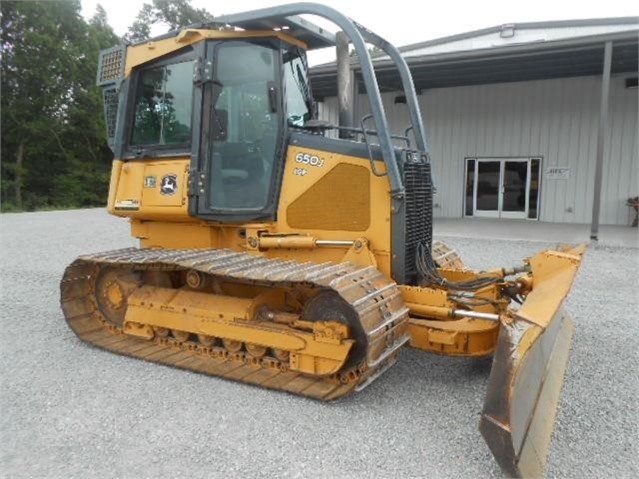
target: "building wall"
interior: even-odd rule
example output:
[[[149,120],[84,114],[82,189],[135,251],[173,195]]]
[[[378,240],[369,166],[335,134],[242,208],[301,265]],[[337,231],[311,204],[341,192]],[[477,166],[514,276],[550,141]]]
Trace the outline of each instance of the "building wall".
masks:
[[[463,213],[464,160],[468,157],[542,157],[542,172],[552,166],[568,167],[570,171],[568,180],[549,179],[542,175],[539,220],[551,222],[586,223],[591,222],[601,85],[601,77],[595,76],[426,90],[419,98],[429,140],[437,190],[435,215],[441,217],[461,217]],[[611,79],[609,120],[605,143],[604,167],[600,224],[628,225],[632,215],[625,203],[628,198],[639,194],[639,167],[637,105],[637,89],[626,89],[624,80],[630,75],[614,75]],[[407,124],[407,109],[405,104],[395,104],[396,93],[383,94],[384,106],[395,134],[402,134]],[[333,122],[337,121],[336,99],[332,98],[326,100],[320,110],[323,118]],[[369,112],[368,102],[363,94],[356,101],[356,119]]]

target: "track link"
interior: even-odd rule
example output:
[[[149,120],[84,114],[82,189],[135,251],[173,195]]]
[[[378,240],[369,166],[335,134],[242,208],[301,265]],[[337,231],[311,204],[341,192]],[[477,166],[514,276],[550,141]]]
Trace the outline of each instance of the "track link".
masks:
[[[105,253],[81,256],[66,269],[61,285],[61,304],[68,324],[81,340],[108,351],[196,372],[230,379],[323,400],[334,400],[354,390],[362,390],[395,362],[398,349],[407,342],[408,309],[404,305],[397,286],[373,267],[362,268],[348,263],[304,263],[274,259],[226,250],[206,250],[200,249],[182,250],[129,248]],[[171,337],[158,337],[148,340],[126,334],[103,316],[96,301],[96,279],[100,270],[107,267],[138,271],[171,271],[196,270],[217,278],[270,288],[301,286],[337,292],[354,310],[367,339],[368,347],[363,361],[329,376],[313,376],[290,370],[286,362],[270,356],[255,358],[245,351],[234,352],[218,346],[207,347],[195,341],[179,341]]]

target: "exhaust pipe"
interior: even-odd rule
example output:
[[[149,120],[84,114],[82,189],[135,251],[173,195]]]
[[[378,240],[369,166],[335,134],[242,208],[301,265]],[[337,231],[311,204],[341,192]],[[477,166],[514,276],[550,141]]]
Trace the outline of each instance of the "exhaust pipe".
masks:
[[[344,32],[340,31],[336,35],[337,73],[337,76],[339,121],[339,127],[353,128],[353,84],[354,76],[353,71],[350,66],[349,43],[348,37]],[[339,138],[346,139],[352,139],[354,135],[346,129],[339,128]]]

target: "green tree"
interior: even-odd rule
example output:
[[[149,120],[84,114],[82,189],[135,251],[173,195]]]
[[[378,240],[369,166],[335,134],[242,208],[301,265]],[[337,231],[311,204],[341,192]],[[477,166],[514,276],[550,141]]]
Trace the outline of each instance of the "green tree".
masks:
[[[125,36],[125,40],[132,43],[142,41],[148,39],[151,33],[151,26],[160,24],[166,25],[169,31],[197,23],[211,22],[214,16],[205,9],[199,9],[192,7],[189,0],[152,0],[152,3],[145,3],[142,7],[133,23]]]
[[[371,59],[373,59],[386,55],[386,53],[380,48],[376,46],[371,46],[369,45],[367,49],[371,57]],[[352,48],[349,52],[349,56],[353,57],[357,56],[357,52],[353,49]]]
[[[95,81],[99,52],[118,43],[119,39],[107,22],[106,12],[99,4],[96,12],[86,26],[84,50],[76,80],[75,100],[70,104],[68,121],[59,139],[61,151],[67,145],[65,155],[66,160],[63,172],[58,178],[52,196],[52,203],[63,206],[88,206],[104,204],[107,195],[112,153],[106,142],[106,128],[104,123],[102,95],[100,89],[95,85]]]
[[[106,13],[99,7],[94,18],[88,23],[80,16],[80,0],[38,2],[6,1],[0,2],[1,14],[1,116],[2,170],[1,195],[3,208],[32,209],[48,206],[85,206],[103,203],[107,185],[111,155],[106,146],[100,94],[95,84],[98,50],[117,43],[117,38],[106,22]]]

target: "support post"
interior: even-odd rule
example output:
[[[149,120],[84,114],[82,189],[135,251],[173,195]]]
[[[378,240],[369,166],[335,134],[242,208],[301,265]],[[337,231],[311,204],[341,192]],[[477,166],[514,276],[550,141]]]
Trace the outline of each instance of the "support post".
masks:
[[[604,56],[602,76],[601,102],[597,141],[596,160],[592,214],[591,230],[590,239],[598,242],[600,214],[604,154],[605,138],[608,126],[609,93],[612,53],[612,41],[607,41],[604,47]]]
[[[346,127],[353,127],[353,71],[350,66],[349,45],[349,41],[348,37],[342,30],[336,33],[337,73],[338,100],[339,120],[339,126]],[[352,138],[352,133],[341,129],[338,137],[348,139]]]

